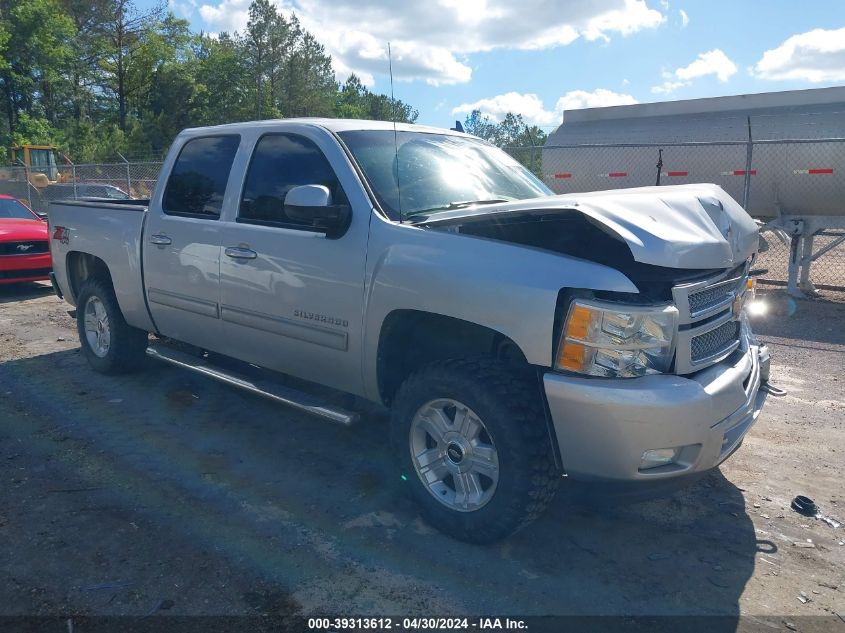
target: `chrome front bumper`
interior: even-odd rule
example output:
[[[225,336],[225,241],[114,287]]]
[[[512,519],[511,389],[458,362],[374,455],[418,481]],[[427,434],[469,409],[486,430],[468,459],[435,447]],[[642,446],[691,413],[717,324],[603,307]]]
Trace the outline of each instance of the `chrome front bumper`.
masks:
[[[549,372],[544,375],[544,387],[565,473],[574,479],[590,481],[625,482],[665,480],[703,472],[717,466],[734,452],[759,415],[768,393],[760,385],[768,380],[769,364],[768,348],[760,345],[747,326],[743,324],[741,347],[727,359],[689,376],[655,375],[632,379],[609,379],[578,377]],[[675,463],[641,470],[641,460],[646,450],[684,447]]]

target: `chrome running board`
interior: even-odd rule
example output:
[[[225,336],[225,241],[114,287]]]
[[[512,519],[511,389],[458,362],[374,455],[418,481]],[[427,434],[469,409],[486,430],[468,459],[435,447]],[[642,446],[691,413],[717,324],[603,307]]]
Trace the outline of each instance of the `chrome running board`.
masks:
[[[301,411],[347,426],[356,422],[359,417],[357,413],[350,412],[328,404],[316,397],[280,384],[267,381],[255,381],[245,376],[217,367],[205,360],[163,345],[150,345],[146,351],[147,355],[158,360],[186,369],[220,382],[264,397]]]

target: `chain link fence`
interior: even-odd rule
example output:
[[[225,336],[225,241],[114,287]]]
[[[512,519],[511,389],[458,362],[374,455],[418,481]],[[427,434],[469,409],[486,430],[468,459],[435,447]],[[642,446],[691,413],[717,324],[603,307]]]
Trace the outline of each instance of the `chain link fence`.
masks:
[[[46,215],[50,201],[65,199],[94,198],[119,199],[145,199],[151,197],[162,162],[123,162],[106,164],[68,165],[55,168],[40,169],[14,166],[0,168],[0,194],[11,195],[28,203],[31,208],[41,215]]]
[[[763,237],[769,249],[760,253],[755,267],[767,270],[759,282],[784,287],[789,281],[789,258],[808,267],[811,289],[845,294],[845,172],[845,138],[812,140],[778,140],[640,144],[631,143],[536,146],[505,148],[509,153],[539,176],[557,194],[658,185],[712,183],[719,185],[763,224]],[[87,198],[142,199],[151,197],[162,162],[127,162],[64,166],[47,171],[21,167],[0,167],[0,193],[24,200],[39,214],[46,214],[51,200]],[[809,216],[818,220],[808,224],[809,236],[802,241],[790,238],[791,227],[783,218]]]
[[[769,270],[760,278],[761,283],[787,286],[790,255],[810,270],[810,289],[845,293],[845,178],[845,138],[813,140],[777,140],[648,144],[625,143],[506,148],[509,153],[539,176],[556,193],[561,194],[660,185],[715,183],[743,205],[762,225],[762,233],[769,248],[760,254],[755,267]],[[814,220],[796,230],[787,219],[811,216]],[[789,232],[806,231],[805,243],[792,240]]]

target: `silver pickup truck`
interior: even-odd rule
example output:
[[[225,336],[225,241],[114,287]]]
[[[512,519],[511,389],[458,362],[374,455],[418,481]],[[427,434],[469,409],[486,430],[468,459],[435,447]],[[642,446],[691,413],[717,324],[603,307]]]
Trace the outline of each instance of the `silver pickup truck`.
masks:
[[[540,515],[562,478],[640,488],[688,481],[716,467],[737,449],[761,410],[767,391],[769,355],[750,330],[743,305],[750,296],[749,270],[759,242],[755,223],[734,200],[713,184],[659,187],[557,196],[511,157],[475,137],[442,129],[364,121],[293,119],[185,130],[174,142],[150,200],[55,202],[49,212],[55,291],[75,307],[82,350],[95,371],[113,373],[136,369],[147,355],[343,424],[353,424],[360,415],[325,392],[361,397],[391,409],[391,443],[400,477],[431,524],[458,538],[479,543],[501,538]]]

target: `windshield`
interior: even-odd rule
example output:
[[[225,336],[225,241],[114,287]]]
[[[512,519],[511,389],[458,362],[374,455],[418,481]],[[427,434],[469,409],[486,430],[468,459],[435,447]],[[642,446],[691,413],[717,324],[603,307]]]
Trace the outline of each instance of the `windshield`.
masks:
[[[343,131],[339,135],[346,144],[366,176],[380,203],[390,217],[404,219],[425,213],[478,203],[519,200],[551,195],[551,191],[528,170],[501,150],[475,139],[445,134],[399,131],[395,137],[393,130],[375,131]]]
[[[38,218],[16,199],[0,198],[0,219],[22,219],[37,220]]]
[[[32,171],[45,173],[50,180],[56,180],[58,171],[57,173],[55,154],[54,149],[34,148],[29,149],[30,161],[30,166]]]

